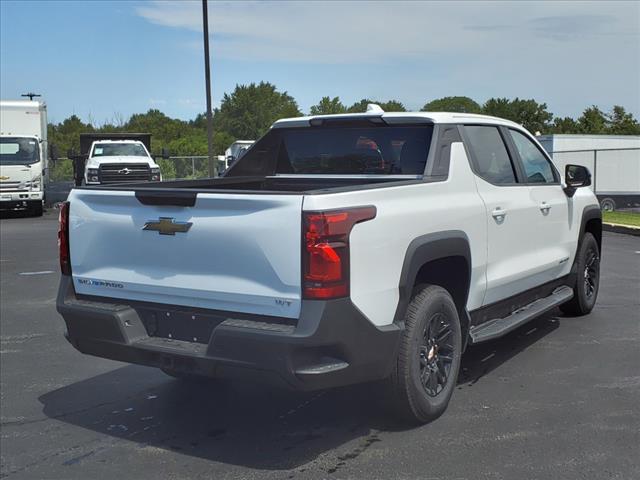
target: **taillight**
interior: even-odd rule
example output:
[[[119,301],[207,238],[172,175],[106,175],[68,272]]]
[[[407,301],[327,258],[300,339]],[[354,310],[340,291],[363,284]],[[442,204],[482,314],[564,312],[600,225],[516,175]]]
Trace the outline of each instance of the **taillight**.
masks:
[[[320,212],[304,212],[303,217],[303,297],[309,299],[325,299],[349,296],[349,236],[353,226],[357,223],[372,219],[376,216],[376,208],[372,206],[367,206],[343,210],[335,210]]]
[[[71,268],[69,246],[69,201],[60,203],[59,214],[59,223],[58,238],[59,256],[61,272],[64,275],[71,275]]]

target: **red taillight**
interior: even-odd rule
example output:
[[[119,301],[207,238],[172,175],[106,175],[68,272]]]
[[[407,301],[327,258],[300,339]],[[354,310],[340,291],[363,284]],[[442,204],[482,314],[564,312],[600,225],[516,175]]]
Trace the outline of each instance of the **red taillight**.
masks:
[[[349,234],[356,223],[371,219],[376,216],[376,208],[372,206],[365,206],[346,210],[318,212],[305,212],[303,219],[303,297],[310,299],[327,299],[347,296],[349,292]]]
[[[59,210],[59,223],[58,238],[59,256],[61,271],[62,275],[71,275],[71,268],[69,248],[69,202],[61,202]]]

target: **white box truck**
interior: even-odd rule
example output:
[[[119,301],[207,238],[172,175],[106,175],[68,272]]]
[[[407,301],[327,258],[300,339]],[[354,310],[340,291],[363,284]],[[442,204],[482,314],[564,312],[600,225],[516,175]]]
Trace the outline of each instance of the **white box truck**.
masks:
[[[26,210],[38,216],[42,215],[45,189],[48,182],[47,114],[45,102],[35,101],[0,101],[0,210]]]

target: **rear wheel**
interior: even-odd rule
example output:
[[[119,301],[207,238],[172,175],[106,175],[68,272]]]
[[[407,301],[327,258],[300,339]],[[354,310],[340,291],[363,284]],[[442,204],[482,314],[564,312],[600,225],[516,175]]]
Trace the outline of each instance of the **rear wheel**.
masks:
[[[576,266],[577,273],[574,287],[574,297],[568,302],[560,306],[561,311],[565,314],[579,316],[587,314],[593,309],[596,301],[599,288],[600,260],[599,248],[596,239],[592,234],[587,232],[584,235],[578,250],[576,261]]]
[[[393,407],[400,416],[413,423],[426,423],[439,417],[446,409],[456,384],[461,356],[461,328],[456,306],[450,294],[440,286],[428,285],[419,289],[410,302],[405,317],[405,326],[395,369],[390,377],[393,399]]]
[[[601,210],[608,212],[612,212],[616,209],[616,205],[615,201],[611,198],[605,198],[600,202]]]

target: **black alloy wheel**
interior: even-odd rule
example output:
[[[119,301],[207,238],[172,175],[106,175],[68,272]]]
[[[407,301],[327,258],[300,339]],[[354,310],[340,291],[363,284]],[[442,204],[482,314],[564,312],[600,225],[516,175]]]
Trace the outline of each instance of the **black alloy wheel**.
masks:
[[[453,333],[449,322],[442,313],[436,313],[430,320],[424,330],[422,344],[419,349],[420,375],[421,382],[426,392],[429,396],[434,397],[443,391],[450,376],[454,352],[453,337]]]

